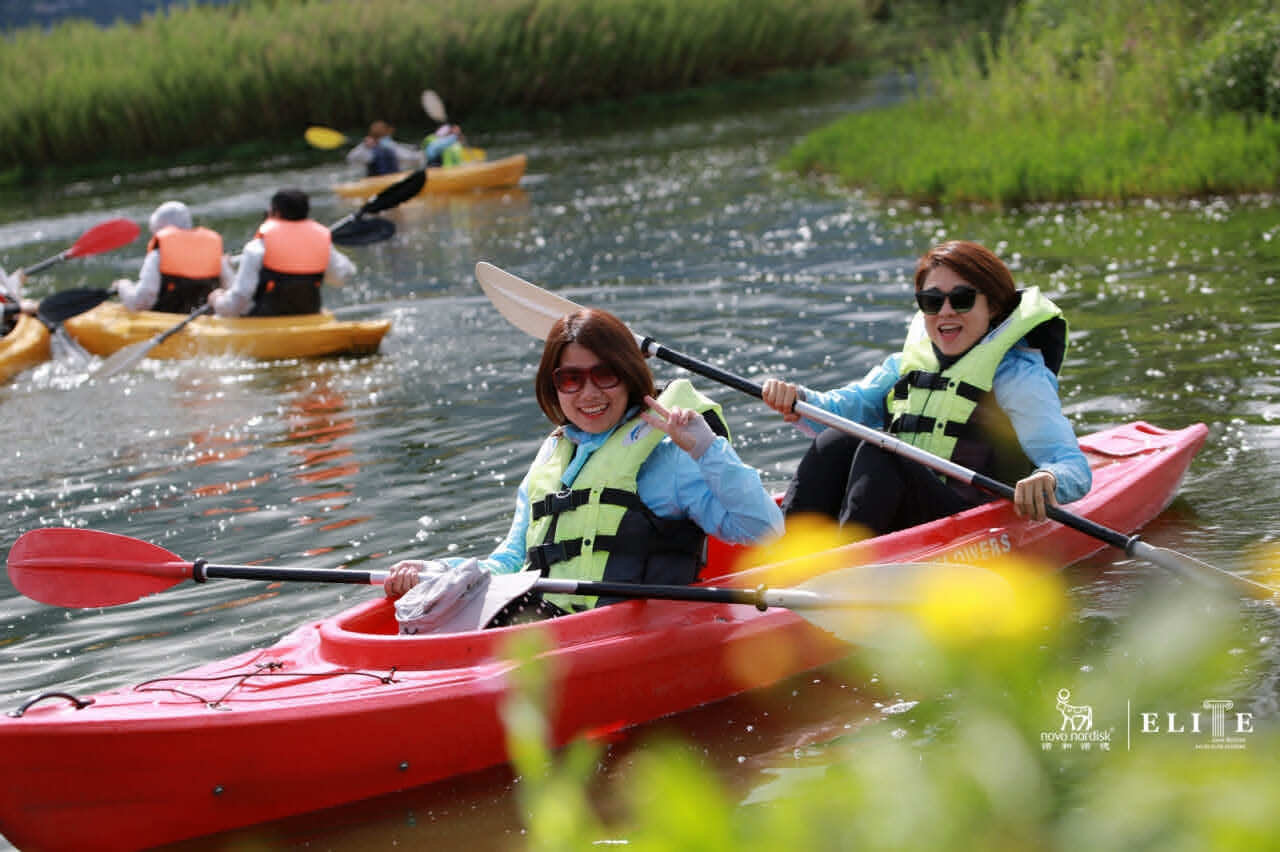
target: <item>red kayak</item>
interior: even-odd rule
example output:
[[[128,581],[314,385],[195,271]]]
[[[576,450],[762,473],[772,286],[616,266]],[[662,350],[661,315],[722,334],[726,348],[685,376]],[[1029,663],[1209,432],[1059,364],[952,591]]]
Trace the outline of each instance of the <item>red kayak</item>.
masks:
[[[534,625],[447,634],[398,635],[393,608],[378,591],[367,601],[332,617],[302,626],[270,647],[85,699],[53,692],[0,719],[0,832],[22,850],[137,850],[374,797],[501,764],[508,760],[499,709],[511,686],[513,666],[502,651],[512,637],[543,630],[547,649],[542,655],[554,681],[550,723],[557,744],[590,732],[625,728],[721,699],[836,661],[851,653],[851,644],[820,629],[793,609],[695,601],[633,600]],[[949,518],[835,550],[831,564],[981,562],[1003,555],[1035,556],[1051,569],[1083,559],[1105,546],[1097,539],[1052,521],[1032,523],[1018,519],[1007,501],[999,500]],[[1169,432],[1140,422],[1105,430],[1080,440],[1095,472],[1093,490],[1069,509],[1097,523],[1129,532],[1145,525],[1169,504],[1208,431],[1203,424]],[[765,568],[734,570],[733,549],[717,544],[704,574],[714,586],[753,589]]]

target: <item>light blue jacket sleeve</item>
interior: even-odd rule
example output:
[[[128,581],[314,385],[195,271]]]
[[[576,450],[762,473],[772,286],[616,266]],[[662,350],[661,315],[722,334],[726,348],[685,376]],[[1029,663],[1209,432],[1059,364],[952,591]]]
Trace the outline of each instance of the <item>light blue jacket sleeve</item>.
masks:
[[[1091,468],[1080,447],[1072,427],[1062,410],[1057,377],[1045,364],[1039,350],[1018,346],[1009,351],[998,366],[992,383],[997,403],[1007,415],[1023,450],[1038,470],[1048,470],[1056,479],[1055,495],[1060,503],[1072,502],[1086,495],[1092,484]]]
[[[725,437],[718,436],[697,461],[668,438],[664,438],[641,467],[637,481],[638,494],[644,503],[661,518],[692,520],[706,533],[732,543],[747,544],[782,535],[784,525],[783,516],[777,503],[764,487],[758,471],[742,462]]]
[[[997,403],[1009,418],[1023,450],[1037,469],[1051,471],[1057,482],[1055,495],[1061,504],[1081,499],[1089,490],[1092,482],[1090,465],[1080,449],[1072,427],[1062,411],[1057,378],[1046,366],[1039,351],[1025,346],[1016,346],[1004,356],[993,377],[993,389]],[[895,353],[861,379],[842,388],[820,393],[804,388],[805,400],[822,409],[859,423],[881,429],[887,428],[885,399],[900,376],[901,353]],[[812,435],[826,427],[803,418],[799,423]]]
[[[887,415],[886,398],[899,376],[899,367],[902,357],[901,353],[894,353],[860,380],[831,391],[819,392],[803,387],[804,400],[814,406],[852,421],[879,429],[887,428]],[[803,418],[797,424],[812,436],[828,427]]]

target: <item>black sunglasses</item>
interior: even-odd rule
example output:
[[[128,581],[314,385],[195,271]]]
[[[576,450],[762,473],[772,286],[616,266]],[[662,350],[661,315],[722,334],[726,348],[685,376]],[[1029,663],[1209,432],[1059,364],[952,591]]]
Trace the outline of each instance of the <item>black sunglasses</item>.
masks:
[[[553,383],[558,391],[564,393],[576,393],[584,388],[588,376],[598,389],[608,389],[616,386],[620,383],[620,378],[612,366],[601,362],[589,368],[573,367],[563,367],[555,369],[552,374]]]
[[[939,313],[944,303],[949,300],[952,307],[957,313],[966,313],[974,307],[979,290],[969,285],[960,285],[947,292],[933,288],[917,291],[915,295],[916,302],[920,310],[927,315],[935,315]]]

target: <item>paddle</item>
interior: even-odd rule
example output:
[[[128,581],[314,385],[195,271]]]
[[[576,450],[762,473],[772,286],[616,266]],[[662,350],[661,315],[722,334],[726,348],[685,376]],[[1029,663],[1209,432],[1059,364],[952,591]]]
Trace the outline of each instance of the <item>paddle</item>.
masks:
[[[92,356],[66,332],[61,323],[66,319],[88,310],[100,303],[105,296],[95,301],[84,294],[98,292],[84,288],[51,294],[40,301],[36,316],[50,332],[56,357],[64,355],[84,366],[91,362]],[[72,246],[21,271],[23,275],[28,277],[64,260],[95,255],[123,247],[138,237],[141,229],[135,222],[122,218],[114,218],[95,225],[81,235]]]
[[[52,527],[30,530],[19,537],[7,556],[10,581],[25,596],[46,604],[75,608],[94,608],[125,604],[162,591],[190,578],[196,582],[219,579],[382,585],[390,572],[210,564],[201,558],[191,562],[157,545],[128,536],[86,529]],[[959,563],[890,563],[844,567],[815,577],[793,588],[749,588],[618,583],[541,578],[536,571],[498,577],[516,581],[504,584],[499,593],[512,601],[527,592],[750,605],[762,610],[775,607],[801,611],[802,616],[838,636],[857,627],[831,612],[853,608],[907,608],[948,589],[964,588],[982,598],[1001,600],[1013,591],[1005,579],[993,571]],[[485,608],[499,606],[506,601],[490,601]],[[858,630],[858,640],[865,638],[865,630]]]
[[[124,347],[114,353],[104,361],[92,373],[93,377],[108,378],[130,369],[142,361],[151,351],[173,335],[178,333],[190,323],[201,316],[212,313],[213,306],[207,303],[193,311],[173,326],[147,340]]]
[[[39,303],[36,316],[39,321],[44,324],[51,334],[51,348],[54,359],[60,362],[69,362],[76,371],[87,369],[95,357],[69,334],[63,325],[65,320],[90,310],[105,301],[112,292],[105,288],[78,288],[52,294],[42,299]]]
[[[425,112],[435,121],[440,124],[449,123],[449,118],[445,106],[440,96],[434,91],[426,88],[421,95],[421,102]],[[487,159],[487,154],[484,149],[467,146],[463,146],[463,162],[481,162]]]
[[[389,238],[395,232],[394,223],[377,218],[363,219],[364,215],[392,208],[415,196],[421,189],[426,179],[425,170],[417,170],[373,196],[356,211],[330,226],[336,242],[338,233],[343,232],[347,239],[360,239],[364,241],[354,244],[365,244]],[[197,309],[173,326],[147,340],[121,348],[104,361],[93,373],[94,377],[108,378],[131,369],[145,359],[151,351],[199,317],[212,312],[212,308],[207,304]]]
[[[434,91],[430,89],[426,89],[421,94],[421,103],[426,113],[437,123],[443,124],[448,122],[448,115],[441,97]]]
[[[483,290],[502,315],[516,327],[538,339],[544,339],[557,319],[581,308],[577,304],[540,288],[489,263],[479,262],[475,272]],[[1255,594],[1280,595],[1280,590],[1213,566],[1185,554],[1147,544],[1136,535],[1127,536],[1059,507],[1048,507],[1049,518],[1119,549],[1131,557],[1145,560],[1186,577],[1201,580],[1210,577],[1229,580]],[[913,460],[947,476],[1012,501],[1014,488],[904,442],[879,430],[836,415],[803,401],[797,401],[795,411],[814,421],[847,433],[894,453]],[[688,356],[665,348],[652,339],[636,334],[636,341],[644,352],[758,398],[763,395],[759,385]]]
[[[323,150],[333,150],[345,144],[349,141],[346,135],[336,130],[321,126],[309,126],[304,132],[304,139],[314,147]]]
[[[92,309],[108,299],[113,291],[107,288],[77,288],[69,290],[56,292],[45,297],[39,302],[38,317],[48,325],[52,323],[59,323]]]
[[[361,245],[390,238],[395,232],[394,223],[377,218],[365,219],[365,215],[393,208],[417,196],[425,186],[427,175],[425,169],[418,169],[369,198],[358,210],[330,226],[334,240],[340,244]]]
[[[80,236],[72,246],[21,271],[24,275],[29,276],[62,261],[74,258],[90,256],[123,247],[138,237],[140,233],[140,227],[133,221],[122,218],[114,218],[94,226]]]

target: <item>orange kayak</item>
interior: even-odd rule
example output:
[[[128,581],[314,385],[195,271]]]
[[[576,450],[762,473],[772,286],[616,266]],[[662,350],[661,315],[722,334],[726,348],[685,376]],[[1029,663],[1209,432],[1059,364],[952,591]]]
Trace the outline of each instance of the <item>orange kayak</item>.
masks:
[[[427,181],[419,194],[463,193],[478,190],[505,188],[517,186],[527,168],[527,155],[520,154],[498,159],[469,162],[450,167],[431,167],[427,169]],[[373,195],[407,176],[409,171],[369,177],[354,181],[339,183],[332,188],[335,193],[346,198],[363,199]]]
[[[312,314],[271,317],[200,317],[150,351],[148,357],[166,359],[185,359],[200,356],[233,355],[264,360],[370,354],[377,351],[391,324],[389,319],[342,321],[327,312]],[[91,354],[106,357],[129,345],[150,340],[183,320],[185,315],[148,311],[131,313],[116,302],[105,302],[96,308],[66,320],[63,325],[67,332]]]
[[[0,340],[0,383],[6,382],[21,372],[48,360],[51,356],[51,336],[46,326],[37,318],[26,314],[20,314],[13,329]]]

